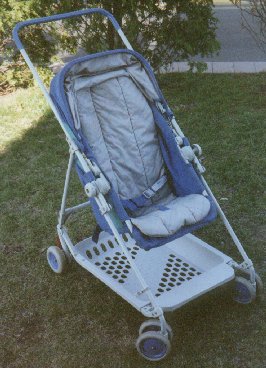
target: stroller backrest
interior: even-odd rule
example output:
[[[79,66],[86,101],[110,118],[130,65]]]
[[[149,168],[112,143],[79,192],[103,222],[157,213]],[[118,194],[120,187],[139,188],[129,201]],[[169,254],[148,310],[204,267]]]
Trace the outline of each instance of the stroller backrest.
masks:
[[[65,82],[65,88],[69,104],[74,120],[76,128],[80,128],[88,141],[100,167],[122,199],[127,199],[137,197],[154,184],[164,173],[164,162],[162,157],[152,111],[149,105],[149,101],[159,99],[156,91],[147,73],[139,61],[132,55],[124,53],[116,53],[84,61],[74,64],[68,73]]]

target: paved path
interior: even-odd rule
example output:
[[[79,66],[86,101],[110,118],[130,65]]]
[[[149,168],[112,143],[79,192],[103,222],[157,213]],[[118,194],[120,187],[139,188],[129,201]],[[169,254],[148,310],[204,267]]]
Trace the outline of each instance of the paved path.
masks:
[[[217,39],[219,40],[221,48],[219,54],[210,57],[201,58],[196,56],[195,60],[207,62],[207,73],[250,73],[266,71],[266,51],[261,50],[254,39],[246,29],[242,27],[240,10],[231,4],[231,2],[227,0],[221,1],[218,0],[213,2],[215,3],[215,14],[219,21],[217,32]],[[185,71],[189,70],[188,64],[183,62],[173,64],[170,71]],[[256,21],[250,17],[250,21]]]

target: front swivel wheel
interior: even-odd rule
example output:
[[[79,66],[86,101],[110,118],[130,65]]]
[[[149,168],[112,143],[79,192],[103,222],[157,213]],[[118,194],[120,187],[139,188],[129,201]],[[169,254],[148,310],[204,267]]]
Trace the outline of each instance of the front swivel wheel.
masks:
[[[169,352],[171,347],[169,339],[167,337],[156,331],[149,331],[147,332],[141,333],[136,342],[136,346],[138,351],[141,356],[147,360],[152,361],[157,361],[161,360],[167,356]]]
[[[145,332],[152,331],[160,332],[161,330],[161,322],[157,319],[148,319],[142,323],[139,329],[139,335],[140,335]],[[170,340],[171,341],[173,337],[173,333],[171,328],[169,324],[167,322],[166,325],[166,329],[168,336],[168,337]]]
[[[47,260],[50,267],[55,273],[62,273],[66,268],[67,260],[66,262],[66,257],[64,251],[60,248],[56,246],[50,246],[47,250]]]
[[[234,300],[239,303],[242,304],[249,304],[253,302],[255,300],[256,296],[256,288],[252,285],[250,281],[243,277],[239,276],[238,275],[235,279]]]

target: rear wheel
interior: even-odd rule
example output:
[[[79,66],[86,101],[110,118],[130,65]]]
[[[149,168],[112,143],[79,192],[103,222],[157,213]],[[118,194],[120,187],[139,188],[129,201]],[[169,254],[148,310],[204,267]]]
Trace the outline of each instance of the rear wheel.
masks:
[[[234,300],[239,303],[242,304],[249,304],[253,302],[255,300],[256,296],[256,288],[252,285],[250,281],[243,277],[239,276],[238,275],[235,279]]]
[[[261,278],[256,272],[255,276],[256,284],[256,296],[259,300],[262,299],[263,291],[263,283]]]
[[[63,250],[60,248],[56,246],[50,246],[47,250],[47,260],[50,267],[55,273],[62,273],[66,268],[66,257]]]
[[[145,332],[148,332],[153,331],[160,332],[161,330],[161,324],[159,320],[157,319],[150,319],[148,320],[143,322],[140,327],[139,330],[139,335],[140,335]],[[168,334],[168,338],[171,340],[172,340],[173,334],[172,330],[169,324],[167,322],[166,324],[166,329]]]
[[[160,332],[152,331],[148,331],[150,332],[145,332],[141,334],[138,338],[136,342],[136,346],[138,351],[141,356],[147,360],[152,361],[158,361],[163,359],[167,356],[169,352],[171,347],[169,339],[165,336],[163,336]]]

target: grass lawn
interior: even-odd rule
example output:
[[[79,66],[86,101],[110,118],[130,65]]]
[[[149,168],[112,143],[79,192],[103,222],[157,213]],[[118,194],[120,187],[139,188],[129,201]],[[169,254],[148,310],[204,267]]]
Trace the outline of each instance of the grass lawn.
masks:
[[[63,276],[54,275],[46,264],[45,248],[54,243],[57,214],[60,204],[68,155],[68,151],[63,134],[37,89],[26,89],[0,98],[1,132],[1,219],[0,230],[2,295],[1,300],[1,361],[4,368],[37,368],[128,367],[249,368],[262,368],[266,366],[266,334],[265,305],[262,301],[246,306],[237,305],[232,301],[227,287],[218,289],[166,316],[173,329],[174,335],[171,355],[161,363],[148,363],[138,356],[134,346],[139,326],[145,318],[103,284],[77,265],[72,264],[68,273]],[[204,149],[206,177],[232,223],[262,278],[266,279],[265,266],[265,197],[265,181],[266,75],[208,75],[170,74],[160,77],[160,84],[184,131],[193,143],[199,143]],[[218,220],[213,226],[201,230],[199,235],[225,252],[233,256],[237,254],[221,224]],[[82,215],[71,220],[71,228],[76,240],[90,235],[95,224],[91,214],[85,211]],[[68,201],[73,204],[85,199],[81,186],[74,175]]]

